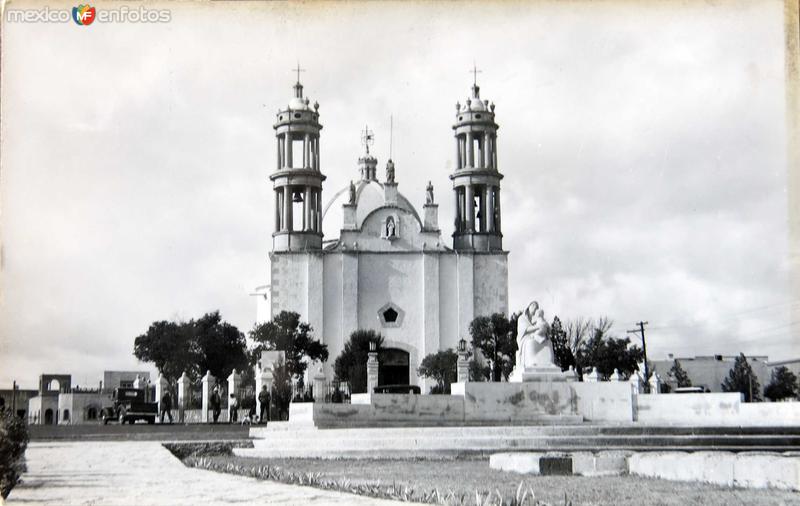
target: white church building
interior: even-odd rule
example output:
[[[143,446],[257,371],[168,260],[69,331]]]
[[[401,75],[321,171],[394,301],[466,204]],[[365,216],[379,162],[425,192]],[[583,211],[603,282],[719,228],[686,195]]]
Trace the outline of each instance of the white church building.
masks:
[[[469,341],[469,325],[474,317],[500,312],[508,315],[508,254],[502,247],[500,184],[503,177],[497,168],[495,105],[481,98],[477,84],[463,105],[457,103],[454,130],[456,170],[449,176],[453,183],[452,193],[441,204],[435,201],[432,187],[413,189],[426,192],[426,202],[420,213],[398,189],[392,159],[379,176],[377,159],[369,154],[369,132],[365,132],[365,152],[358,160],[357,182],[337,191],[323,206],[323,183],[326,179],[320,159],[320,125],[319,104],[310,105],[298,80],[288,106],[279,111],[274,127],[277,139],[276,170],[269,175],[275,190],[274,228],[269,285],[258,287],[256,295],[260,295],[259,320],[264,321],[284,310],[295,311],[314,328],[314,335],[327,345],[330,357],[323,370],[328,379],[333,378],[332,364],[355,329],[374,329],[384,336],[384,350],[379,354],[380,372],[379,384],[416,384],[427,387],[416,372],[424,356],[446,348],[456,348],[461,337]],[[343,218],[339,238],[323,238],[322,223],[334,205],[341,208]],[[444,239],[438,221],[438,205],[455,205],[455,219],[452,241]]]

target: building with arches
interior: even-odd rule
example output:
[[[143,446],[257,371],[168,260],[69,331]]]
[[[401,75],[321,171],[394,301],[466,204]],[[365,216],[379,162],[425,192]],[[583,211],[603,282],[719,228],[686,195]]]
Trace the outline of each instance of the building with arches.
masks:
[[[323,207],[325,177],[320,155],[320,105],[305,98],[299,78],[287,107],[279,109],[274,127],[277,141],[276,170],[269,175],[275,192],[273,247],[270,253],[270,284],[257,288],[262,319],[274,316],[283,310],[295,311],[313,327],[315,336],[327,345],[331,357],[323,370],[328,380],[333,377],[332,364],[355,329],[373,329],[384,335],[384,349],[379,357],[381,368],[380,384],[419,384],[426,392],[428,385],[417,376],[417,369],[425,356],[447,348],[456,348],[460,339],[469,337],[468,327],[474,317],[508,312],[508,253],[502,245],[500,185],[503,177],[497,165],[497,127],[494,104],[480,97],[480,89],[475,83],[463,104],[457,102],[453,130],[457,166],[450,176],[453,185],[442,205],[454,206],[456,216],[451,240],[444,238],[438,220],[438,205],[432,184],[410,190],[425,192],[426,200],[420,213],[400,191],[393,160],[387,160],[384,173],[379,175],[378,160],[368,151],[372,136],[366,129],[363,136],[364,152],[356,162],[355,180],[332,196]],[[341,208],[343,217],[338,238],[323,238],[322,224],[334,206]]]

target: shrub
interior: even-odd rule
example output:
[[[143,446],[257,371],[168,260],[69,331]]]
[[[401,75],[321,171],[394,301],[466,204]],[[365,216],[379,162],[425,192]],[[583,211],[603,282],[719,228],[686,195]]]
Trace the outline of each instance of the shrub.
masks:
[[[24,420],[16,416],[9,410],[2,410],[0,414],[0,495],[3,499],[7,498],[11,490],[18,481],[20,476],[25,470],[24,455],[29,439],[28,430]]]

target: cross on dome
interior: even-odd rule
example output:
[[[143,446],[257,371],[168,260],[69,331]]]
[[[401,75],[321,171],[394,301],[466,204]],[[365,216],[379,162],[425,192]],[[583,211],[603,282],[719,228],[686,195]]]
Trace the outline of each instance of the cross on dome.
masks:
[[[374,143],[374,134],[365,124],[365,129],[362,131],[361,140],[362,145],[364,145],[366,149],[366,153],[369,154],[369,146]]]
[[[299,85],[300,81],[300,72],[304,72],[307,70],[301,68],[298,61],[297,66],[298,67],[291,69],[297,73],[297,82]]]
[[[475,62],[473,62],[473,68],[468,72],[473,73],[473,86],[477,86],[477,75],[478,73],[482,73],[482,70],[477,69]]]

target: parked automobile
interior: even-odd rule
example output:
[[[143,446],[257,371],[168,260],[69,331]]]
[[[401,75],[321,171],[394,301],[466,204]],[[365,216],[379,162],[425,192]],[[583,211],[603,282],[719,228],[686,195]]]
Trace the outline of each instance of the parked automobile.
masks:
[[[101,418],[104,424],[108,424],[109,421],[119,421],[121,425],[126,422],[133,423],[137,420],[145,420],[150,424],[154,424],[158,413],[158,404],[155,402],[145,402],[145,392],[143,389],[119,387],[115,389],[112,396],[113,406],[103,408],[101,412]]]

